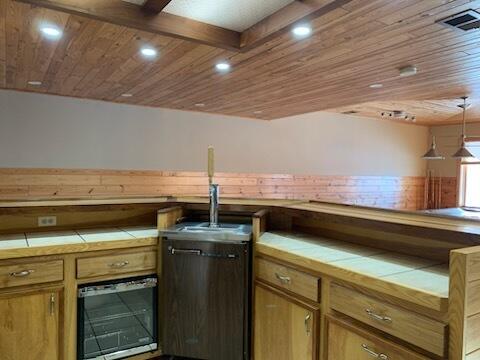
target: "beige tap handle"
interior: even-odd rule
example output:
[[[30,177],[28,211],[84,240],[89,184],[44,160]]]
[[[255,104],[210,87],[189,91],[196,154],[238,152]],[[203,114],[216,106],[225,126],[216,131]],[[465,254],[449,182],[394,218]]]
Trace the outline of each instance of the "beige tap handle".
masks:
[[[209,146],[208,149],[208,172],[209,182],[211,185],[213,181],[214,171],[214,150],[213,146]]]

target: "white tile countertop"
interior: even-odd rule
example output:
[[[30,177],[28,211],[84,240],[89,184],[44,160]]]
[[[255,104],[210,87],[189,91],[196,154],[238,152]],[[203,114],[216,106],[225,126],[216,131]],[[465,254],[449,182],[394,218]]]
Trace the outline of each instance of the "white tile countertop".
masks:
[[[0,259],[9,258],[67,253],[108,249],[122,248],[126,247],[154,245],[158,243],[158,231],[156,227],[152,226],[134,226],[130,227],[119,227],[92,229],[68,230],[32,233],[23,233],[0,235]]]

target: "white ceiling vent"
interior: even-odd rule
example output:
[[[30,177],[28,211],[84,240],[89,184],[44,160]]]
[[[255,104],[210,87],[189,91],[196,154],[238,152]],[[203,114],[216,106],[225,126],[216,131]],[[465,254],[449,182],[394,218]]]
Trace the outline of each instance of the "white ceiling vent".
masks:
[[[438,21],[440,23],[450,27],[454,27],[463,31],[478,30],[480,27],[480,13],[473,10],[469,10],[462,12],[443,19]]]

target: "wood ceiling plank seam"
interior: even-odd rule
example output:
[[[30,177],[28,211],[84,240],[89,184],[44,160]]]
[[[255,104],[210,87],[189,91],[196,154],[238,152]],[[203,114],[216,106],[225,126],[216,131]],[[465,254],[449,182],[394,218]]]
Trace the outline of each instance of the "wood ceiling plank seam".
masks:
[[[150,97],[146,98],[149,102],[162,102],[159,99],[165,98],[168,99],[170,104],[170,94],[176,94],[178,95],[182,88],[189,89],[190,83],[188,80],[183,80],[177,81],[169,81],[163,82],[162,86],[162,90],[154,94]],[[214,82],[216,77],[220,75],[212,74],[207,78],[201,74],[190,76],[192,78],[204,78],[202,82]],[[197,101],[199,94],[193,93],[193,99]],[[217,87],[217,90],[223,86],[220,82]]]
[[[145,78],[149,79],[173,63],[178,57],[183,55],[197,45],[187,42],[180,42],[174,41],[165,46],[158,50],[161,52],[160,58],[152,62],[151,66],[147,67],[144,66],[140,71],[128,72],[118,79],[119,82],[124,85],[141,82]]]
[[[225,48],[236,51],[239,50],[240,34],[234,31],[225,29],[212,25],[186,18],[163,12],[153,16],[144,12],[136,5],[116,0],[103,0],[100,2],[96,0],[83,0],[76,3],[64,0],[15,0],[53,9],[59,11],[67,12],[77,16],[87,17],[102,21],[114,23],[123,26],[127,26],[152,33],[160,35],[173,37],[191,41],[195,41],[213,46]]]
[[[388,16],[383,17],[381,21],[388,25],[389,25],[403,21],[407,19],[411,19],[417,16],[421,16],[425,13],[430,11],[434,12],[436,8],[440,8],[443,10],[444,5],[454,5],[454,1],[450,0],[431,0],[418,2],[407,7]]]
[[[16,72],[16,67],[21,30],[20,27],[22,23],[22,15],[25,10],[25,7],[16,7],[10,2],[6,14],[6,47],[7,51],[6,64],[6,88],[15,88]]]
[[[6,88],[6,58],[7,54],[6,43],[6,24],[7,2],[5,1],[0,1],[0,88]]]
[[[34,80],[43,82],[46,73],[55,54],[55,52],[59,42],[48,39],[44,37],[41,37],[38,43],[35,53],[34,65],[30,71],[30,77]],[[69,16],[68,14],[60,13],[45,9],[43,9],[41,21],[48,23],[57,24],[58,28],[64,29],[67,23]],[[47,92],[47,87],[43,87],[34,90],[40,92]]]
[[[61,40],[58,41],[53,54],[51,58],[44,76],[43,81],[42,87],[45,91],[49,91],[54,84],[55,79],[64,62],[67,55],[68,50],[72,45],[75,41],[75,34],[77,30],[82,29],[87,19],[81,19],[80,21],[77,19],[72,17],[68,17],[67,21],[63,30],[63,34]]]
[[[106,54],[113,46],[116,41],[123,35],[123,28],[104,22],[98,32],[99,36],[94,38],[92,36],[92,40],[82,55],[82,61],[76,63],[69,76],[83,77],[88,70],[90,68],[97,65],[103,58]]]
[[[217,50],[212,54],[211,50],[201,46],[197,46],[191,49],[179,50],[182,54],[179,60],[174,61],[165,67],[161,68],[155,75],[145,81],[136,85],[132,90],[142,98],[144,98],[151,94],[150,90],[157,86],[159,82],[164,82],[168,83],[169,78],[181,79],[184,77],[181,73],[185,71],[185,68],[190,68],[195,63],[201,62],[206,56],[210,59],[217,56]],[[185,43],[180,46],[185,46]]]
[[[138,48],[129,44],[130,49],[128,49],[130,56],[127,57],[114,68],[112,68],[110,72],[104,74],[107,75],[102,79],[106,82],[116,83],[129,74],[135,74],[139,72],[149,71],[148,70],[155,66],[155,60],[146,62],[138,53]],[[146,42],[153,45],[151,46],[156,48],[154,36],[152,36],[147,38]]]
[[[105,24],[105,26],[112,27],[114,31],[104,31],[102,37],[106,40],[100,44],[96,42],[94,47],[88,49],[84,56],[85,60],[84,62],[78,62],[73,69],[66,81],[65,80],[64,91],[68,94],[73,95],[76,89],[80,83],[97,63],[98,64],[104,59],[106,54],[115,46],[115,44],[124,33],[124,29],[120,27],[109,24]]]
[[[80,36],[76,36],[74,40],[69,44],[67,54],[63,59],[61,64],[57,70],[54,78],[49,88],[49,91],[59,93],[63,93],[64,91],[63,86],[66,80],[71,74],[76,66],[81,63],[82,63],[89,48],[96,34],[100,32],[102,28],[101,23],[95,23],[91,24],[87,21],[82,24],[80,30]]]
[[[129,102],[130,98],[123,98],[117,97],[123,93],[128,92],[126,93],[134,94],[135,98],[142,98],[140,101],[143,99],[141,92],[137,90],[135,86],[134,87],[124,78],[119,82],[123,85],[119,94],[112,93],[104,99],[109,99],[116,100],[127,103]],[[172,53],[169,61],[165,63],[166,58],[162,58],[162,65],[166,67],[170,67],[175,61],[178,52]],[[152,68],[148,73],[144,73],[144,77],[149,79],[158,76],[158,68]],[[152,87],[151,91],[158,90],[161,86],[161,81]],[[178,50],[182,51],[183,49]]]
[[[179,81],[182,84],[187,83],[192,79],[201,78],[205,76],[204,72],[207,72],[212,66],[212,62],[218,55],[216,54],[221,54],[220,50],[217,50],[217,52],[210,55],[207,54],[200,59],[194,60],[190,65],[189,63],[186,67],[190,67],[194,65],[200,67],[204,67],[206,71],[192,75],[187,72],[182,77],[182,73],[185,67],[184,68],[177,69],[170,75],[176,77],[176,80],[172,81],[172,85],[178,85]],[[168,85],[171,83],[164,78],[159,80],[148,88],[144,89],[147,93],[149,89],[155,89],[160,81],[162,84],[162,88],[159,92],[158,90],[148,96],[144,96],[142,104],[149,104],[157,98],[166,94],[171,94],[176,92]]]
[[[36,20],[37,16],[42,15],[42,11],[25,11],[20,38],[20,43],[23,44],[22,48],[19,52],[19,57],[20,61],[17,62],[16,71],[16,79],[15,88],[27,88],[27,83],[30,79],[31,68],[33,65],[37,46],[40,39],[40,33],[34,29],[37,25]]]
[[[83,89],[82,96],[95,96],[92,94],[99,94],[101,97],[103,89],[109,90],[108,89],[107,79],[114,77],[116,73],[120,72],[127,61],[135,57],[138,57],[138,48],[136,44],[139,42],[139,35],[137,31],[131,33],[129,37],[132,40],[128,41],[122,42],[120,47],[116,48],[114,52],[108,54],[101,69],[92,80],[84,85],[86,85]],[[149,42],[153,35],[148,34],[141,37],[142,41]]]
[[[291,44],[295,44],[295,41],[292,41]],[[188,88],[188,85],[186,85],[185,88]],[[234,57],[239,55],[235,54]],[[235,66],[236,66],[236,65],[235,64]],[[202,78],[202,80],[203,80],[203,79]]]
[[[108,50],[103,58],[101,63],[86,74],[74,89],[74,96],[83,96],[87,89],[98,86],[105,76],[109,74],[112,68],[114,68],[124,60],[119,55],[124,49],[128,47],[130,42],[134,42],[137,38],[137,32],[131,29],[125,28],[124,27],[123,34]]]

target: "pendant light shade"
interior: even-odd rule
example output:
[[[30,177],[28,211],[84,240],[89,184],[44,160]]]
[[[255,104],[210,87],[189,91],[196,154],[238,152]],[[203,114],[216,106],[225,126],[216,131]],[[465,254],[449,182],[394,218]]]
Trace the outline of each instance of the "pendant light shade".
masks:
[[[422,157],[423,159],[428,160],[442,160],[446,158],[439,154],[436,148],[436,145],[435,136],[432,136],[432,143],[430,148]]]
[[[451,156],[454,158],[474,158],[475,156],[466,148],[465,139],[464,137],[462,140],[462,143],[460,149],[458,149],[456,153]]]
[[[466,102],[466,101],[468,97],[464,96],[463,98],[462,96],[463,102],[464,103],[457,106],[463,109],[463,114],[462,131],[461,140],[462,138],[461,147],[451,156],[454,158],[475,158],[475,157],[466,147],[465,141],[466,135],[466,121],[465,116],[466,110],[469,105]]]

